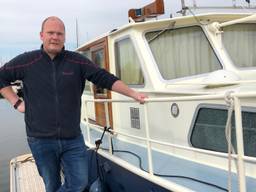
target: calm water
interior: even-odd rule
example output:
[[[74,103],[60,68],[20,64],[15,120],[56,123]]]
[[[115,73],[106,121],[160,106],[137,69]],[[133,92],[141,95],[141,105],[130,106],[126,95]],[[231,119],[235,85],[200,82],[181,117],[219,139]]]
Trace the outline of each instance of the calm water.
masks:
[[[29,150],[28,146],[26,142],[25,125],[23,121],[24,115],[14,110],[6,100],[0,99],[0,192],[9,192],[9,161],[14,157],[29,152]]]

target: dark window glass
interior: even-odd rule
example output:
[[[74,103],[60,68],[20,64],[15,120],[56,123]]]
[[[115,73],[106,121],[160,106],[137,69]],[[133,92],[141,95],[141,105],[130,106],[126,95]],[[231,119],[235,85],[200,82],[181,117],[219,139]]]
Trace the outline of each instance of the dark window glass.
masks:
[[[227,144],[225,136],[225,129],[227,118],[227,111],[228,110],[224,109],[202,108],[198,111],[196,120],[194,124],[193,129],[191,136],[191,140],[192,146],[199,148],[216,151],[221,152],[227,152]],[[256,113],[254,112],[243,111],[242,114],[243,136],[244,138],[244,151],[246,156],[251,156],[256,157]],[[233,145],[236,151],[236,141],[235,124],[234,113],[232,116],[232,127],[231,140]]]

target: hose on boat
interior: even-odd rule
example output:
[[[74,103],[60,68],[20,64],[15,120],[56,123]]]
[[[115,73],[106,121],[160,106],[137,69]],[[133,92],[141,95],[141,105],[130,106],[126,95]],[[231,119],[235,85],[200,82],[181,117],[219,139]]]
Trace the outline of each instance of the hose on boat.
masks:
[[[96,158],[97,174],[101,182],[102,180],[103,182],[104,177],[103,179],[103,173],[102,175],[100,169],[99,165],[98,150],[99,149],[101,144],[102,144],[102,141],[106,131],[110,132],[109,131],[110,127],[108,129],[105,125],[104,129],[103,134],[102,132],[101,138],[95,141],[96,148],[95,150]]]
[[[190,177],[186,176],[178,175],[173,175],[163,174],[153,173],[153,175],[161,177],[175,178],[179,178],[191,180],[204,184],[208,185],[209,186],[217,188],[221,190],[229,192],[228,191],[227,189],[217,185],[204,181]],[[116,150],[114,149],[112,139],[111,140],[111,145],[113,153],[116,152],[123,152],[131,154],[138,158],[139,162],[140,169],[146,172],[148,172],[147,170],[142,167],[142,162],[141,157],[137,154],[130,151],[124,150]]]
[[[186,176],[178,175],[172,175],[153,173],[153,175],[161,177],[178,178],[186,179],[201,183],[227,192],[229,191],[227,189],[217,185],[204,181],[194,178]],[[110,133],[110,134],[112,133],[110,130],[111,128],[104,127],[104,130],[102,134],[101,139],[95,141],[96,147],[96,160],[98,176],[104,178],[103,175],[105,174],[101,173],[104,171],[101,169],[100,170],[98,155],[98,149],[100,149],[108,151],[108,149],[100,147],[100,144],[102,144],[102,140],[104,136],[106,131]],[[142,165],[142,161],[140,156],[137,154],[133,152],[126,150],[120,150],[114,149],[113,141],[111,137],[111,146],[113,154],[116,152],[116,153],[120,152],[122,153],[126,153],[130,154],[134,156],[138,159],[139,163],[139,168],[143,171],[148,172],[148,170],[144,169]]]
[[[92,184],[90,187],[89,192],[106,192],[108,191],[105,185],[105,180],[102,168],[100,165],[99,160],[98,149],[99,149],[106,131],[109,132],[110,132],[111,127],[106,127],[105,125],[104,129],[103,134],[102,132],[101,138],[95,141],[96,148],[95,149],[95,154],[97,173],[97,178]],[[92,162],[93,154],[92,152],[91,157],[89,162]],[[89,167],[91,167],[90,165]]]

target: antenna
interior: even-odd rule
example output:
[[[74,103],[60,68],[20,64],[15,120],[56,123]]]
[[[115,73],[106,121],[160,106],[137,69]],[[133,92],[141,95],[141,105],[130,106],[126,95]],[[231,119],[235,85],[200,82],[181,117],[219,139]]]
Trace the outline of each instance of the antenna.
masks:
[[[245,0],[248,4],[249,8],[250,6],[250,0]]]
[[[193,7],[196,8],[197,7],[196,0],[193,0]]]
[[[236,0],[232,0],[233,4],[233,7],[236,7]]]
[[[185,4],[185,0],[181,0],[181,2],[182,8],[180,12],[184,17],[186,14],[186,12],[187,8]],[[192,2],[194,3],[196,2]],[[194,5],[195,5],[196,4],[194,4]]]

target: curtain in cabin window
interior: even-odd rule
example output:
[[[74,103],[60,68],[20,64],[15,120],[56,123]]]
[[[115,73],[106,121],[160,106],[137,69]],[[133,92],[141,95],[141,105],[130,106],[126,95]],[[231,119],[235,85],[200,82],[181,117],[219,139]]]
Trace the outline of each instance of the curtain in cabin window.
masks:
[[[164,79],[169,80],[188,76],[201,74],[211,72],[222,68],[214,52],[201,28],[197,26],[185,27],[187,28],[172,29],[150,32],[146,33],[146,38],[148,42],[157,65],[161,74]]]
[[[116,59],[117,76],[128,85],[143,85],[144,83],[144,79],[142,73],[138,56],[134,47],[132,43],[131,39],[127,38],[119,41],[115,43],[115,50],[116,56],[115,61]]]
[[[256,48],[256,24],[236,24],[234,25],[228,26],[223,28],[224,33],[223,33],[222,37],[223,43],[235,66],[240,67],[255,67],[256,65],[256,56],[255,52]]]

